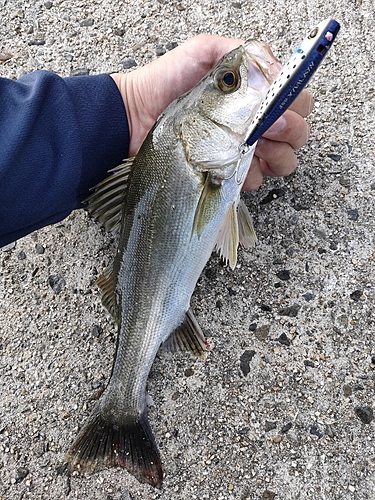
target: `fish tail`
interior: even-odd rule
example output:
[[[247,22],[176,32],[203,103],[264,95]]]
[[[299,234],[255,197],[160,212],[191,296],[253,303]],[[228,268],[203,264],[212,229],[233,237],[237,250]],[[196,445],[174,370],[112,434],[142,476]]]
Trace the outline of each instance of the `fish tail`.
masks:
[[[93,472],[105,466],[119,466],[125,468],[141,482],[147,482],[156,487],[160,487],[163,479],[163,474],[160,456],[148,420],[146,412],[139,415],[130,414],[123,418],[121,423],[114,422],[113,414],[107,419],[98,410],[92,417],[78,435],[67,456],[67,470],[71,472],[75,470],[82,472]]]

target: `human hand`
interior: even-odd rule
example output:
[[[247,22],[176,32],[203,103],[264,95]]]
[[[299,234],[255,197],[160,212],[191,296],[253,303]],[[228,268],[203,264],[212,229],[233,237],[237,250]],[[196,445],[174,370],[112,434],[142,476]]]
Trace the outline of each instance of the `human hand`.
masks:
[[[134,156],[138,151],[147,134],[163,110],[175,99],[192,88],[211,68],[223,55],[240,45],[244,41],[208,35],[200,35],[193,38],[145,66],[127,74],[116,73],[111,75],[120,90],[126,108],[130,129],[129,156]],[[285,176],[294,171],[297,166],[297,158],[294,151],[306,143],[309,136],[309,126],[304,119],[312,111],[313,99],[310,93],[304,90],[284,114],[258,141],[251,167],[242,189],[247,190],[257,189],[261,184],[264,176]]]

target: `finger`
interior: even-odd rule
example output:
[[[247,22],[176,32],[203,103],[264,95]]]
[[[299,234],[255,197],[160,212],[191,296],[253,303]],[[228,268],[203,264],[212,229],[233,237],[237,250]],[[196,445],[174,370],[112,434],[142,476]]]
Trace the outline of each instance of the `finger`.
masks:
[[[281,142],[288,143],[293,149],[297,149],[304,145],[308,140],[310,133],[310,128],[308,123],[297,113],[293,111],[287,110],[265,133],[262,137],[277,142]]]
[[[295,155],[294,151],[290,145],[286,143],[272,141],[265,139],[256,147],[255,154],[262,160],[260,163],[260,168],[263,176],[287,176],[295,170],[298,164],[297,156]]]
[[[263,181],[263,175],[260,163],[260,158],[254,155],[249,172],[245,181],[242,187],[242,191],[250,191],[258,189],[261,185]]]
[[[298,96],[291,105],[288,109],[298,113],[301,117],[306,117],[310,114],[313,109],[314,105],[314,98],[308,90],[304,89]]]

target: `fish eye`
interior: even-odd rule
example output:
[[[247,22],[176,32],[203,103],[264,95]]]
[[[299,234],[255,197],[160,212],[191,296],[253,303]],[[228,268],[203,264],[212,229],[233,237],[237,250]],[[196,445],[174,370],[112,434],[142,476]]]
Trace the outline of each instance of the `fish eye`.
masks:
[[[240,82],[239,74],[231,69],[225,69],[219,71],[215,76],[215,80],[217,87],[221,90],[225,92],[232,92],[238,89]]]

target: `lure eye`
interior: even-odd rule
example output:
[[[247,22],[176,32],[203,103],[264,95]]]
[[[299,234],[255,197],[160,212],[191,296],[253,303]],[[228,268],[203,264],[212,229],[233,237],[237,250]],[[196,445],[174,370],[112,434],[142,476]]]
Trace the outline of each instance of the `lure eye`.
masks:
[[[240,82],[240,78],[238,73],[232,70],[224,69],[217,73],[215,78],[217,87],[221,90],[225,92],[232,92],[238,89]]]
[[[310,33],[308,37],[310,39],[312,39],[316,37],[319,31],[319,28],[317,27],[313,29]]]

